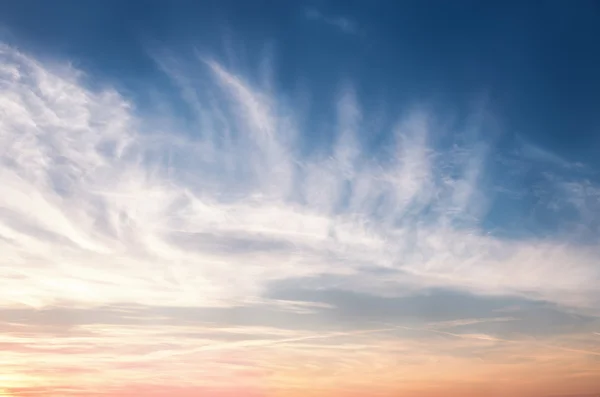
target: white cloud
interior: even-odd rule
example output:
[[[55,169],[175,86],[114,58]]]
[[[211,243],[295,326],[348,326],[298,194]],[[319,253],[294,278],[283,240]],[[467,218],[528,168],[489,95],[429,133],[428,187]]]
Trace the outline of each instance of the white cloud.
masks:
[[[330,273],[346,277],[347,287],[376,294],[396,294],[431,286],[450,287],[478,293],[523,295],[571,305],[590,306],[598,301],[598,250],[553,240],[515,241],[496,238],[479,229],[476,221],[484,206],[479,181],[482,175],[480,150],[460,149],[438,150],[429,139],[439,124],[426,111],[414,111],[397,123],[395,158],[375,162],[365,154],[359,139],[364,123],[359,100],[351,88],[342,92],[339,99],[336,142],[329,157],[300,157],[293,140],[301,135],[294,121],[303,116],[283,106],[279,100],[212,60],[198,63],[207,72],[198,74],[208,89],[202,91],[189,85],[199,77],[186,75],[169,61],[161,64],[197,112],[199,131],[160,131],[155,125],[156,116],[141,114],[115,90],[93,91],[81,83],[79,71],[44,65],[10,47],[1,46],[0,119],[0,301],[39,307],[62,302],[83,306],[125,302],[154,305],[211,306],[256,302],[271,281]],[[397,270],[386,275],[364,272],[369,267]]]
[[[534,145],[523,138],[517,135],[517,140],[520,144],[520,154],[523,156],[543,163],[550,164],[567,169],[582,168],[583,164],[577,162],[573,163],[568,161],[554,153],[541,147]]]
[[[355,21],[347,17],[341,16],[331,16],[325,15],[318,10],[313,8],[305,10],[305,17],[310,20],[322,22],[336,28],[340,31],[347,34],[353,34],[355,35],[361,33]]]

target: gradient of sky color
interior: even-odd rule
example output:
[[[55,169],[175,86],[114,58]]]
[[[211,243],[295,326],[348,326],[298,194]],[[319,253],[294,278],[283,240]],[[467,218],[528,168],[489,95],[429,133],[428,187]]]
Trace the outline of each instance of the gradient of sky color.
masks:
[[[0,2],[0,396],[122,397],[129,396],[289,397],[598,396],[600,392],[600,22],[600,3],[596,1],[236,1],[6,0]]]

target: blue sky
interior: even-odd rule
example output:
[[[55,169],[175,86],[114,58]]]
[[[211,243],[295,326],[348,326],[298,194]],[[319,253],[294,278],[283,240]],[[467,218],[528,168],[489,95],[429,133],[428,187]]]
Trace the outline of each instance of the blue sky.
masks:
[[[376,382],[384,393],[433,393],[433,383],[476,395],[482,382],[500,377],[513,395],[544,395],[555,381],[585,393],[598,391],[600,316],[600,124],[600,3],[593,1],[564,2],[320,1],[20,1],[0,3],[0,148],[0,245],[6,257],[0,260],[0,334],[14,361],[1,392],[23,395],[35,385],[57,394],[77,362],[89,362],[101,376],[86,374],[68,395],[98,393],[100,379],[112,387],[112,396],[132,395],[137,387],[180,387],[179,378],[189,389],[177,393],[234,393],[223,379],[238,379],[246,395],[290,395],[309,391],[316,376],[324,396],[339,395]],[[517,375],[542,366],[551,374],[526,384]],[[202,359],[214,363],[214,371],[196,375],[192,364]],[[387,348],[401,344],[408,362],[394,361]],[[29,350],[47,344],[55,334],[63,337],[54,351]],[[254,357],[240,363],[224,362],[219,354],[245,355]],[[44,359],[37,372],[26,370],[35,357]],[[400,373],[412,374],[403,384],[393,385]],[[165,356],[178,365],[166,370]],[[515,359],[515,351],[527,351],[526,358]],[[78,350],[89,335],[88,351]],[[100,353],[111,348],[110,360]]]

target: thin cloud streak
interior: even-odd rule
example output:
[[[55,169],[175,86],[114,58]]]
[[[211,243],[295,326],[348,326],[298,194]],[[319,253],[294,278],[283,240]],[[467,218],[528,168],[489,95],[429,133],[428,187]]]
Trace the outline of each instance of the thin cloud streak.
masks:
[[[347,17],[339,16],[327,16],[322,13],[319,10],[312,8],[305,10],[305,16],[308,20],[315,21],[319,21],[331,26],[346,34],[358,35],[360,32],[357,25],[355,21]]]

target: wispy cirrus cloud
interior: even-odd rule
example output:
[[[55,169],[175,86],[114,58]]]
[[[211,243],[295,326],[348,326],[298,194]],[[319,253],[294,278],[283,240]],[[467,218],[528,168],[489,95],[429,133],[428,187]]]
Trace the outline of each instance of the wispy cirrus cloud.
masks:
[[[540,317],[540,322],[557,320],[574,327],[558,309],[598,316],[598,245],[583,244],[567,234],[519,240],[498,237],[481,226],[492,200],[486,187],[489,141],[439,144],[451,132],[425,108],[410,109],[392,125],[392,154],[378,156],[361,141],[368,121],[357,92],[349,85],[340,91],[331,123],[334,145],[302,154],[298,145],[306,136],[299,126],[307,116],[287,105],[284,99],[210,58],[195,59],[191,64],[163,56],[155,59],[194,114],[185,130],[172,113],[153,114],[137,107],[114,89],[88,89],[79,70],[44,63],[7,45],[0,46],[0,148],[0,299],[5,310],[25,310],[3,324],[2,339],[8,353],[0,367],[12,366],[3,382],[14,390],[33,381],[59,390],[75,364],[91,369],[81,377],[81,394],[90,393],[110,381],[113,395],[131,384],[174,384],[219,389],[234,380],[260,395],[265,379],[277,389],[300,390],[306,378],[324,390],[346,379],[345,387],[366,387],[375,380],[391,385],[401,371],[409,375],[415,388],[422,387],[431,373],[444,373],[445,382],[473,367],[465,352],[512,364],[517,353],[529,351],[528,359],[556,371],[556,357],[525,338],[511,340],[509,349],[498,334],[518,318],[524,328],[525,318],[511,312],[511,321],[498,314],[504,303],[483,306],[490,316],[474,309],[479,296],[506,299],[506,306],[538,300],[553,304],[551,313]],[[567,183],[557,179],[550,186],[565,193],[558,206],[576,205],[592,224],[599,219],[592,202],[599,188],[587,180],[575,178]],[[421,330],[471,326],[464,338],[430,332],[428,338],[393,334],[402,321],[381,331],[381,321],[422,319]],[[562,330],[543,339],[554,346],[558,337],[576,373],[595,347],[587,339],[569,339]],[[468,297],[446,305],[443,319],[430,308],[440,303],[418,294],[441,290],[456,290]],[[277,296],[276,286],[288,283],[303,290],[294,296]],[[500,365],[481,366],[477,376],[483,380],[503,371]],[[351,385],[352,373],[368,374]],[[199,360],[216,364],[198,371]],[[410,313],[408,301],[424,310]],[[402,354],[410,362],[398,363],[395,354]],[[492,323],[489,335],[477,330]],[[371,323],[356,324],[359,318],[370,318]],[[31,364],[41,354],[45,364]],[[67,318],[70,326],[53,323]]]
[[[314,8],[310,8],[306,10],[304,14],[307,19],[313,21],[321,22],[331,26],[337,29],[343,33],[355,35],[360,34],[360,30],[356,22],[352,19],[348,17],[342,16],[334,16],[326,15]]]

